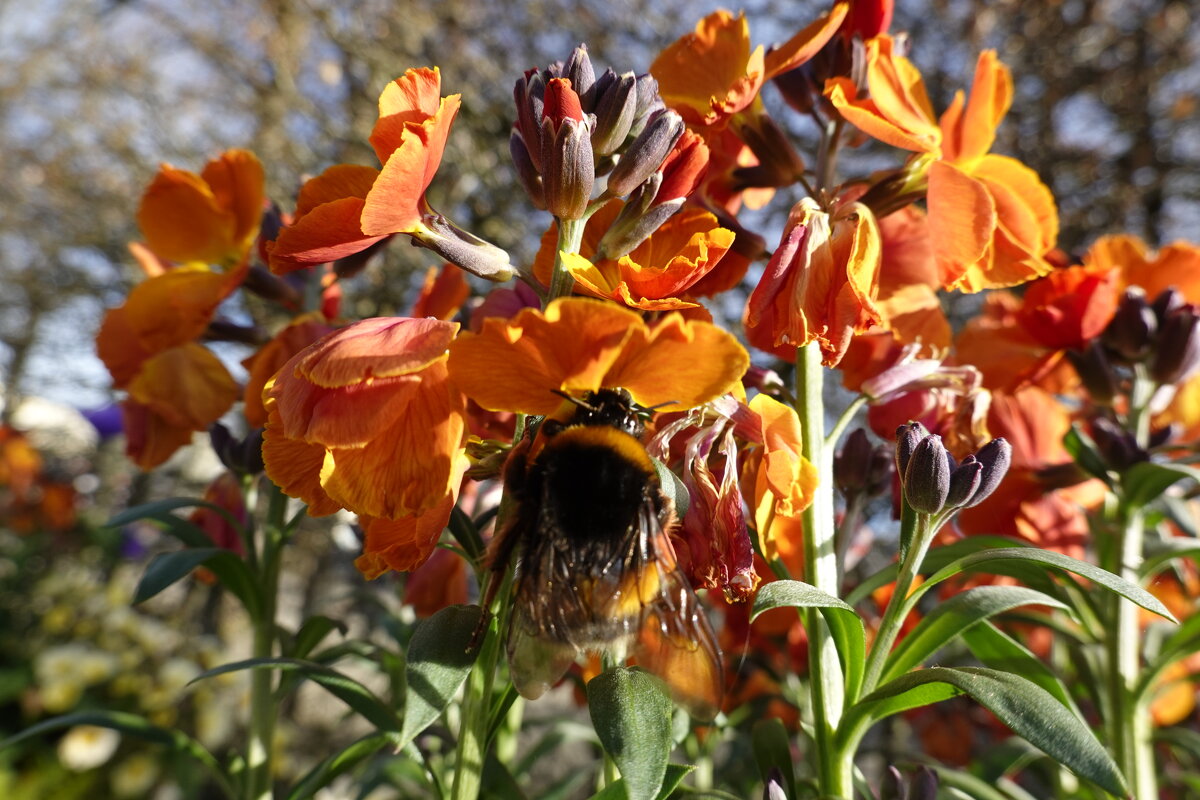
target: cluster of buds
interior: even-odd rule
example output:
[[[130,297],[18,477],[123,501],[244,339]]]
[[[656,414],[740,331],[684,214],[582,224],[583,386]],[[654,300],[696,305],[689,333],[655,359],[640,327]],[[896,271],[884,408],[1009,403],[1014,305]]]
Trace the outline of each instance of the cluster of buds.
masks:
[[[959,464],[945,448],[939,435],[930,435],[921,423],[912,422],[897,429],[896,466],[905,499],[910,507],[919,513],[937,514],[943,511],[975,506],[993,493],[1005,475],[1011,463],[1012,447],[1004,438],[992,439],[975,453],[967,456]]]
[[[263,472],[264,466],[262,452],[263,428],[252,429],[244,438],[237,438],[221,421],[210,425],[209,432],[211,444],[219,459],[226,468],[238,475],[253,475]]]
[[[1194,305],[1188,304],[1177,290],[1168,287],[1151,302],[1142,290],[1136,286],[1126,289],[1111,320],[1098,339],[1092,341],[1081,351],[1068,351],[1068,356],[1093,401],[1100,405],[1110,405],[1121,388],[1121,379],[1116,368],[1142,366],[1158,386],[1173,386],[1194,375],[1200,367],[1200,313]]]
[[[834,459],[833,470],[834,483],[849,503],[854,496],[866,499],[883,494],[890,489],[893,469],[893,456],[886,444],[872,445],[866,430],[857,427],[847,437]]]
[[[528,70],[514,88],[517,116],[510,139],[510,151],[521,183],[535,205],[565,220],[581,219],[586,212],[598,177],[607,176],[603,197],[629,197],[627,219],[617,221],[612,228],[619,229],[601,248],[608,257],[627,253],[675,211],[695,186],[707,165],[707,149],[698,138],[684,140],[685,125],[678,113],[666,109],[651,75],[618,74],[609,68],[597,78],[585,47],[579,45],[565,63],[556,63],[543,70]],[[657,223],[650,226],[642,220],[654,209]]]

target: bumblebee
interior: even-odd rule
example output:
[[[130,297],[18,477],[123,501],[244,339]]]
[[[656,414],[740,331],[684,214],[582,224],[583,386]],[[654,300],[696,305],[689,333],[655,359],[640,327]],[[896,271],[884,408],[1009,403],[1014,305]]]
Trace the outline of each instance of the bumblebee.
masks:
[[[723,689],[723,670],[715,636],[687,580],[678,567],[669,534],[676,521],[674,506],[663,490],[655,465],[642,443],[646,410],[635,406],[627,390],[605,389],[571,401],[561,419],[547,418],[513,450],[505,469],[505,491],[515,503],[508,522],[493,540],[489,556],[497,579],[516,555],[515,591],[506,646],[512,681],[521,695],[534,700],[559,680],[581,653],[608,651],[623,663],[626,655],[665,681],[676,700],[698,719],[711,720],[719,710]]]

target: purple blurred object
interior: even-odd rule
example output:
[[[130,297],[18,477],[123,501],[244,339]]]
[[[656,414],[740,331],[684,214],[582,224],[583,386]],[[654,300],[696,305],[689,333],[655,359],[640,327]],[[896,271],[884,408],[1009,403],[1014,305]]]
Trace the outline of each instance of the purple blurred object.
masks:
[[[85,419],[92,424],[97,431],[102,440],[107,439],[123,432],[122,410],[119,404],[114,403],[97,409],[80,411]]]

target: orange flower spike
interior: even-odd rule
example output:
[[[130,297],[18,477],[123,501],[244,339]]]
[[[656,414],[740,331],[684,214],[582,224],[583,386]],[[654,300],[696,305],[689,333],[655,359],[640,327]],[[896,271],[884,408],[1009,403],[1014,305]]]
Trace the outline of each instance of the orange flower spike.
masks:
[[[876,305],[881,257],[879,229],[870,210],[858,203],[850,203],[829,216],[810,198],[805,198],[793,208],[782,240],[751,296],[746,313],[747,334],[755,345],[768,351],[785,346],[793,349],[815,341],[820,342],[826,366],[835,366],[842,358],[854,333],[862,333],[883,320]]]
[[[364,166],[341,164],[332,166],[303,185],[298,196],[294,222],[282,230],[274,241],[267,245],[271,270],[278,274],[284,274],[308,266],[330,262],[359,252],[386,237],[365,235],[362,231],[360,220],[367,196],[379,174],[379,170]]]
[[[268,420],[264,442],[264,456],[268,474],[286,491],[322,509],[311,513],[330,513],[338,507],[389,520],[424,512],[441,501],[461,468],[465,400],[449,383],[445,364],[446,348],[459,326],[433,319],[382,318],[366,320],[336,331],[293,357],[263,391]]]
[[[262,166],[253,154],[244,150],[230,150],[208,163],[200,175],[163,164],[143,196],[136,218],[150,248],[158,257],[175,262],[203,262],[231,266],[244,260],[258,232],[264,204],[264,176]]]
[[[748,364],[748,356],[732,336],[709,323],[686,321],[672,313],[652,329],[635,313],[609,303],[577,297],[557,299],[544,312],[527,307],[510,320],[487,318],[478,334],[463,333],[451,344],[449,367],[455,383],[484,409],[535,414],[553,414],[562,401],[554,392],[581,393],[607,387],[625,387],[637,403],[647,406],[671,402],[671,408],[690,408],[719,396],[740,378]]]
[[[440,93],[440,72],[435,69],[409,70],[386,88],[380,99],[380,118],[372,135],[372,143],[384,166],[366,198],[361,219],[361,231],[368,236],[417,232],[423,229],[422,215],[425,193],[439,167],[451,126],[460,106],[460,95],[453,95],[440,99],[435,107],[430,99]]]

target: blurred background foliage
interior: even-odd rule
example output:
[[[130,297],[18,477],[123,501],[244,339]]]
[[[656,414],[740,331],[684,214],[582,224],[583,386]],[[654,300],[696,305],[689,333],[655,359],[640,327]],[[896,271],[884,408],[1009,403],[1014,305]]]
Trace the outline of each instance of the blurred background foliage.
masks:
[[[368,140],[381,87],[411,66],[439,65],[445,93],[462,92],[463,106],[431,195],[433,204],[468,229],[529,260],[550,217],[531,209],[513,176],[508,155],[513,83],[524,70],[564,58],[577,42],[586,42],[596,65],[645,73],[655,54],[717,5],[668,0],[515,0],[499,3],[477,0],[207,0],[0,0],[0,363],[0,421],[30,433],[0,443],[0,736],[41,715],[92,704],[132,709],[203,731],[204,713],[245,702],[236,682],[179,700],[190,675],[240,653],[219,593],[194,582],[147,610],[129,610],[124,561],[158,545],[147,531],[102,529],[112,510],[155,495],[197,493],[220,466],[199,449],[150,476],[138,474],[121,459],[121,445],[62,409],[100,409],[110,402],[109,376],[92,351],[95,330],[106,307],[119,304],[141,274],[126,246],[138,238],[135,215],[141,193],[161,161],[194,171],[227,147],[249,147],[266,165],[268,193],[286,213],[302,180],[337,162],[375,164]],[[968,85],[979,50],[994,47],[1014,72],[1016,96],[996,147],[1036,169],[1060,202],[1062,249],[1076,255],[1101,234],[1127,232],[1142,236],[1153,248],[1196,233],[1200,220],[1200,12],[1187,0],[898,1],[893,31],[906,31],[937,110]],[[351,565],[358,544],[345,524],[332,537],[313,529],[289,554],[290,604],[298,618],[317,610],[347,619],[360,634],[401,618],[394,586],[365,586]],[[346,315],[355,318],[406,312],[433,254],[397,241],[347,288]],[[68,782],[62,741],[37,774],[67,796],[144,796],[137,788],[161,783],[159,768],[127,745],[110,757],[106,790],[85,769]],[[754,42],[782,41],[826,8],[828,2],[755,2],[745,4]],[[78,510],[16,529],[14,509],[52,516],[56,485],[78,492]],[[318,707],[296,731],[326,748],[337,717]],[[803,143],[812,127],[766,89],[767,106]],[[772,242],[791,203],[781,197],[767,214],[745,219]],[[884,165],[869,144],[842,159],[848,170],[865,173]],[[40,797],[40,785],[2,784],[0,797]],[[143,682],[123,689],[108,679],[121,670]],[[261,309],[230,308],[228,317],[255,318]],[[109,741],[75,743],[94,757]],[[246,354],[229,347],[230,366]],[[341,558],[325,557],[340,542]]]

